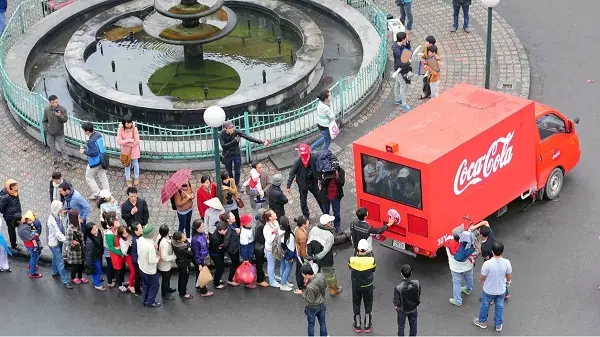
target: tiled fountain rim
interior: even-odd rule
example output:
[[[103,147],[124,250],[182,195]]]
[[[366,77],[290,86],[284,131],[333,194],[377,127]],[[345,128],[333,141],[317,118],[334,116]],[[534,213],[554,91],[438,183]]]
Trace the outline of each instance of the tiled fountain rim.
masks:
[[[94,94],[126,106],[133,106],[141,108],[167,110],[171,109],[184,110],[200,110],[212,105],[218,105],[224,108],[243,105],[253,101],[264,99],[271,97],[285,90],[305,78],[316,68],[320,66],[323,54],[324,42],[322,34],[318,26],[305,14],[299,10],[279,1],[265,0],[224,1],[226,5],[247,6],[245,7],[258,6],[271,11],[281,20],[299,32],[303,40],[303,46],[297,52],[297,61],[287,75],[257,87],[240,90],[234,94],[222,99],[199,102],[192,102],[183,106],[181,102],[171,102],[163,98],[132,95],[116,90],[97,75],[85,67],[85,50],[96,41],[96,33],[100,30],[121,18],[143,11],[153,5],[153,0],[136,0],[113,8],[98,15],[87,22],[73,35],[65,50],[64,59],[66,68],[70,76],[80,85],[90,92]]]

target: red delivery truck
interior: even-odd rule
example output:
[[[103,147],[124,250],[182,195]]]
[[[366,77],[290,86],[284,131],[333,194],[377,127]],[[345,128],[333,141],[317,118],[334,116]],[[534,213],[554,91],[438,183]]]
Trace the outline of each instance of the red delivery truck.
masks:
[[[467,216],[475,223],[496,212],[504,212],[508,204],[515,199],[544,196],[549,199],[556,198],[561,190],[564,175],[575,167],[580,157],[579,139],[574,127],[578,120],[572,121],[559,112],[545,105],[525,99],[464,84],[459,84],[441,95],[367,134],[353,143],[353,150],[358,206],[368,209],[367,221],[377,228],[387,222],[389,209],[396,209],[401,215],[401,221],[393,225],[383,235],[383,245],[413,256],[420,255],[434,257],[443,250],[444,238],[457,226],[464,223]]]

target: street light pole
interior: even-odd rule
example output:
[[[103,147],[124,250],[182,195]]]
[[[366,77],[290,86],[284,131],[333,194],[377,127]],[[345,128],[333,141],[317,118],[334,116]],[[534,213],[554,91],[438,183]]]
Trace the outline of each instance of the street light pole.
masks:
[[[491,65],[492,41],[492,25],[493,11],[493,7],[497,6],[500,0],[481,0],[482,4],[487,7],[488,13],[487,31],[486,52],[485,84],[484,85],[486,89],[490,89]]]
[[[213,152],[215,159],[215,166],[217,193],[219,200],[222,200],[222,183],[220,173],[220,161],[219,140],[219,136],[218,127],[222,126],[225,121],[226,116],[225,112],[221,107],[217,106],[210,106],[205,110],[204,115],[204,120],[207,125],[212,128],[213,144]]]

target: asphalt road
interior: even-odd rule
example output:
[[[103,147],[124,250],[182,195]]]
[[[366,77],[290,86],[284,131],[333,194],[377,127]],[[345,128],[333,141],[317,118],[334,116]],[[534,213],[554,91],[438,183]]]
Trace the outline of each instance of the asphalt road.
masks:
[[[490,221],[498,239],[506,244],[506,257],[511,260],[514,268],[511,300],[506,305],[503,335],[591,335],[600,332],[600,319],[598,321],[600,273],[595,262],[598,251],[600,209],[595,202],[595,187],[600,186],[597,158],[600,153],[600,134],[596,129],[600,116],[600,83],[586,83],[590,79],[600,81],[600,71],[596,57],[600,51],[595,35],[599,27],[595,13],[600,12],[600,2],[593,0],[565,1],[549,0],[505,1],[497,9],[513,27],[528,51],[532,68],[532,98],[553,106],[570,116],[580,116],[581,122],[577,127],[581,140],[583,155],[579,165],[567,178],[559,201],[536,204],[525,213],[520,211],[526,204],[514,204],[504,216]],[[23,263],[13,263],[13,274],[0,274],[1,321],[5,323],[0,333],[16,335],[31,334],[33,325],[37,334],[69,334],[180,335],[195,334],[212,335],[305,335],[305,323],[302,300],[295,295],[274,289],[228,289],[211,298],[197,298],[189,302],[173,301],[157,309],[143,309],[136,298],[113,291],[98,293],[90,284],[68,292],[44,270],[45,276],[39,280],[27,280]],[[493,330],[483,331],[470,322],[478,311],[479,286],[460,309],[447,303],[451,293],[450,274],[446,263],[408,257],[381,247],[376,247],[377,263],[373,335],[388,335],[396,333],[395,316],[391,302],[393,285],[399,280],[399,267],[405,263],[411,263],[424,288],[419,317],[419,335],[494,335]],[[350,293],[345,290],[339,298],[328,299],[328,324],[331,335],[352,335]],[[341,285],[349,286],[349,274],[344,263],[351,252],[342,249],[335,257]]]

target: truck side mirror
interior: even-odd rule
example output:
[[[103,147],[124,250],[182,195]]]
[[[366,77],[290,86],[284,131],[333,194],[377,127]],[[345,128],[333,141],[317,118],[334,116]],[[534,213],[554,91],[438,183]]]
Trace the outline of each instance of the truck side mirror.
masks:
[[[572,120],[576,123],[574,124],[579,124],[579,119],[580,118],[576,117]]]

